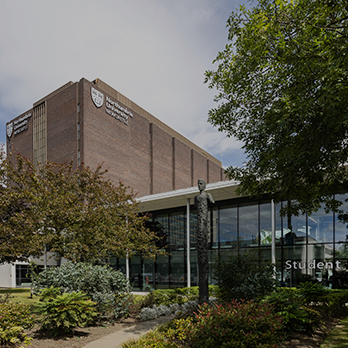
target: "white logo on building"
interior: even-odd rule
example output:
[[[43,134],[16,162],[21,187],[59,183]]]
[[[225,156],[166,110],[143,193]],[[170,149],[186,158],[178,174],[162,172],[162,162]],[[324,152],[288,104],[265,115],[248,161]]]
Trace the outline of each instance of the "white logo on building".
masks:
[[[104,95],[100,92],[92,87],[91,88],[91,96],[93,101],[96,106],[96,107],[100,108],[103,105],[104,101]]]
[[[12,122],[6,125],[8,126],[6,128],[7,132],[7,136],[10,138],[12,136],[13,132],[13,122]]]

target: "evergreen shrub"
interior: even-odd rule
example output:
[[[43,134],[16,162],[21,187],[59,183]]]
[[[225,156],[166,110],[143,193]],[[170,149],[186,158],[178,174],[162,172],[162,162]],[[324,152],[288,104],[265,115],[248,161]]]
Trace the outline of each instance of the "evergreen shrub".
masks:
[[[88,299],[87,295],[82,292],[72,292],[50,297],[47,297],[45,301],[38,304],[38,313],[43,314],[42,329],[53,332],[56,335],[60,333],[67,333],[72,332],[75,327],[84,327],[92,323],[94,319],[98,314],[94,307],[96,303]]]

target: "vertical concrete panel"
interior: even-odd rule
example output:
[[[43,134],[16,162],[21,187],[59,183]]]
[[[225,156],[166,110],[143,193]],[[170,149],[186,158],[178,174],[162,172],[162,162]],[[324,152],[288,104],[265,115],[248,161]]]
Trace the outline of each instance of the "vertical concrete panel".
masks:
[[[207,158],[204,156],[193,150],[192,154],[193,156],[193,185],[197,184],[198,179],[204,179],[207,183],[208,178],[207,177]]]
[[[172,184],[173,182],[172,172],[173,170],[172,160],[173,155],[172,144],[172,136],[167,133],[152,123],[152,136],[153,158],[153,194],[157,193],[169,191],[173,190]]]
[[[74,161],[73,162],[75,166],[77,163],[77,83],[76,83],[57,94],[46,100],[47,112],[47,160],[59,163]]]
[[[191,151],[190,147],[183,143],[178,139],[174,138],[174,146],[175,150],[174,154],[175,172],[175,182],[174,189],[179,189],[186,188],[191,186]]]
[[[216,182],[221,181],[221,167],[211,161],[208,160],[209,182],[209,183],[213,183]]]

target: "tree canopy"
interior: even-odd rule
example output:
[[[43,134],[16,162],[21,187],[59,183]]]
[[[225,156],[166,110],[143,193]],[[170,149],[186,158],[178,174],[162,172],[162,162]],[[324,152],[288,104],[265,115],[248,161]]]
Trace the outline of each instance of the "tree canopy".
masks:
[[[267,192],[275,202],[282,201],[291,202],[281,213],[296,214],[315,211],[323,203],[327,210],[336,210],[340,203],[334,200],[332,194],[343,189],[348,177],[344,166],[348,156],[348,8],[345,0],[291,0],[261,0],[248,10],[244,6],[231,14],[227,22],[229,42],[223,51],[219,52],[214,62],[218,63],[216,70],[205,72],[205,82],[219,91],[214,100],[220,104],[209,112],[209,122],[223,131],[241,141],[247,157],[244,168],[231,167],[226,170],[229,177],[240,181],[239,193],[257,196]]]
[[[81,261],[88,262],[105,261],[111,254],[123,258],[138,251],[147,257],[154,257],[159,251],[156,245],[157,238],[155,233],[144,227],[148,217],[140,215],[134,195],[130,189],[121,182],[115,187],[110,180],[105,179],[105,173],[100,166],[95,170],[85,166],[79,166],[76,170],[72,164],[59,164],[50,162],[39,165],[36,169],[30,161],[18,155],[5,158],[2,152],[3,161],[0,171],[0,216],[1,220],[0,229],[0,263],[21,260],[28,260],[28,256],[39,256],[43,254],[44,245],[48,245],[51,251],[72,261]]]

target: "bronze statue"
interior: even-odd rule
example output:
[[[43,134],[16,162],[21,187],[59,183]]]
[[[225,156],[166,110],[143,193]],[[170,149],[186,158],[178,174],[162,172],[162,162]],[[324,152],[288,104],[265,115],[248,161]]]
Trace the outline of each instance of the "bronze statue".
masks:
[[[197,253],[198,261],[199,283],[199,303],[204,303],[209,301],[208,278],[209,274],[208,251],[208,211],[209,203],[214,204],[215,203],[210,193],[205,193],[206,184],[205,180],[199,178],[198,183],[198,189],[200,190],[200,194],[194,197],[194,204],[197,209]]]

